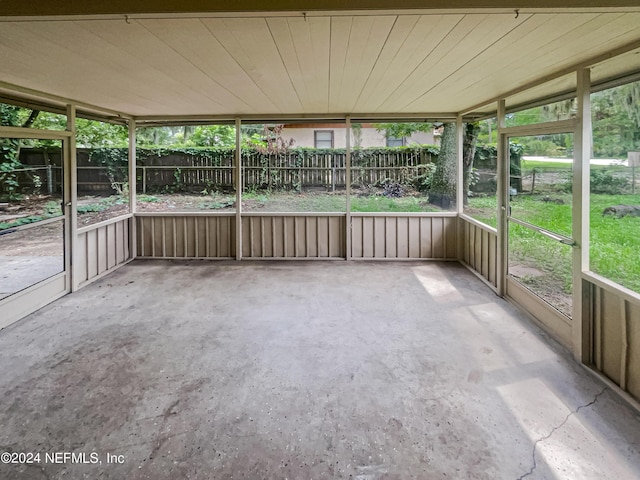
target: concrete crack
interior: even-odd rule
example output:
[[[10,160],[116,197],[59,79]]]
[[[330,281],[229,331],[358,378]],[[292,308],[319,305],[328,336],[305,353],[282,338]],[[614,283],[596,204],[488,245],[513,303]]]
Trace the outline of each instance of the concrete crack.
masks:
[[[586,404],[578,406],[575,410],[570,412],[560,424],[552,428],[552,430],[546,435],[535,441],[532,450],[532,466],[530,470],[519,477],[515,480],[522,480],[532,475],[537,467],[536,451],[538,444],[549,439],[556,431],[563,427],[572,416],[578,413],[581,409],[589,407],[596,403],[598,399],[607,389],[606,385],[601,391],[594,396],[593,400]]]

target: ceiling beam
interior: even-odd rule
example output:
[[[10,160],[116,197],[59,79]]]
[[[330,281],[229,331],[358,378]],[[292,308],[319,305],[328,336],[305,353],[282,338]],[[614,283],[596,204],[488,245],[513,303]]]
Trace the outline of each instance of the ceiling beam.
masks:
[[[263,114],[246,114],[244,115],[201,115],[149,116],[143,116],[134,118],[138,126],[172,126],[218,124],[233,124],[236,118],[240,118],[243,123],[312,123],[320,121],[327,122],[344,122],[349,115],[345,114],[277,114],[273,115]],[[452,112],[439,112],[437,113],[403,114],[384,113],[378,114],[353,114],[352,121],[357,123],[374,121],[381,122],[445,122],[455,120],[456,114]]]
[[[275,0],[266,3],[262,0],[236,0],[232,2],[216,0],[138,0],[134,2],[130,0],[91,1],[69,0],[46,1],[40,0],[24,0],[12,2],[4,1],[0,3],[0,17],[67,16],[130,15],[162,14],[169,15],[182,14],[280,12],[313,12],[368,11],[389,11],[390,4],[388,0]],[[496,9],[505,11],[545,10],[561,11],[565,10],[618,9],[628,9],[636,11],[640,8],[636,0],[450,0],[446,4],[446,11],[463,10]],[[443,2],[439,0],[394,0],[392,6],[394,11],[406,10],[443,11]]]

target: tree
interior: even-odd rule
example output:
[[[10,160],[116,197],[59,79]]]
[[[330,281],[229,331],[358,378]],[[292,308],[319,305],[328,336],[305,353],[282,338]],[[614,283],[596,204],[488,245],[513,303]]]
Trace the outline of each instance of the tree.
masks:
[[[128,143],[128,129],[124,126],[95,121],[79,118],[76,119],[76,141],[78,147],[91,148],[103,148],[126,147]]]
[[[20,158],[20,153],[21,143],[20,139],[10,138],[0,139],[0,190],[10,199],[15,199],[18,195],[19,183],[17,177],[16,170],[21,167]],[[5,126],[16,126],[24,128],[31,127],[40,114],[40,110],[30,110],[6,104],[0,104],[0,125]]]
[[[463,192],[464,205],[467,205],[468,197],[468,193],[470,190],[471,178],[471,174],[473,167],[473,162],[475,157],[477,142],[480,131],[480,122],[473,122],[471,123],[464,124],[463,153]]]
[[[457,144],[456,125],[452,123],[448,123],[444,125],[441,141],[440,151],[436,161],[436,169],[434,172],[428,197],[428,202],[444,209],[449,209],[456,204],[457,164]]]
[[[458,160],[457,141],[457,129],[454,123],[446,123],[443,129],[440,151],[436,161],[436,168],[434,172],[428,199],[429,203],[436,205],[444,209],[449,209],[456,205],[456,196],[458,176],[457,171]],[[478,122],[463,124],[463,186],[463,203],[467,203],[469,189],[478,136],[480,131],[480,126]]]
[[[431,132],[433,129],[433,124],[426,122],[410,122],[406,123],[379,123],[373,124],[378,132],[384,132],[387,137],[401,138],[408,137],[417,132]]]
[[[231,148],[235,146],[235,127],[230,125],[208,125],[206,126],[197,126],[189,138],[186,144],[190,146],[207,147],[218,147]]]
[[[628,151],[640,149],[640,81],[592,94],[593,147],[593,154],[597,157],[613,157],[622,158],[626,156]]]

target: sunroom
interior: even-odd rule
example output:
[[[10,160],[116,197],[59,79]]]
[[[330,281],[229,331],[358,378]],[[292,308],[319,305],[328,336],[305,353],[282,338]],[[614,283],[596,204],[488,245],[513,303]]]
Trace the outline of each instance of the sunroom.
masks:
[[[267,7],[248,1],[214,7],[203,2],[80,5],[72,2],[25,2],[0,8],[0,103],[20,114],[0,127],[5,148],[0,240],[1,265],[0,328],[9,327],[44,306],[110,276],[125,266],[166,259],[169,275],[174,262],[190,260],[230,262],[333,260],[331,264],[384,261],[391,271],[399,266],[436,265],[471,274],[489,290],[517,307],[599,381],[636,410],[640,399],[640,291],[637,240],[640,236],[640,174],[640,7],[631,1],[504,2],[455,1],[445,5],[400,0],[392,8],[367,0],[342,5],[322,0],[298,6],[278,1]],[[183,151],[181,155],[148,151],[140,139],[155,129],[175,126],[186,133],[205,125],[230,135],[231,147],[212,156]],[[376,150],[374,157],[360,146],[362,125],[386,125],[433,125],[442,133],[439,149]],[[116,149],[119,163],[109,163],[109,148],[89,149],[76,136],[78,122],[117,125],[125,135],[128,147]],[[406,176],[424,178],[427,171],[455,185],[436,201],[427,193],[405,196]],[[471,125],[495,146],[493,158],[469,157]],[[102,215],[83,223],[94,207],[89,194],[102,188],[119,199]],[[309,132],[309,150],[290,148],[277,125]],[[29,112],[47,112],[59,120],[58,127],[44,129],[29,119]],[[602,119],[615,107],[633,119],[606,130]],[[247,153],[246,131],[268,139],[257,153]],[[196,198],[172,195],[187,184]],[[427,290],[438,287],[438,277],[423,281]],[[28,210],[23,206],[40,197],[47,200]],[[445,165],[444,149],[455,159]],[[281,268],[273,262],[259,268]]]

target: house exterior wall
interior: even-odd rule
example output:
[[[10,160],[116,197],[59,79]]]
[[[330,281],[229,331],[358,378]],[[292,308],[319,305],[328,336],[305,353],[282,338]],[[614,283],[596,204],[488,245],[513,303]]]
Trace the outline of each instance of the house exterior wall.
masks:
[[[325,125],[319,124],[318,125],[292,126],[286,125],[281,132],[282,137],[287,140],[291,138],[294,140],[294,147],[315,147],[315,131],[333,131],[334,143],[334,148],[346,148],[346,137],[345,128],[329,124]],[[384,132],[380,132],[374,127],[363,126],[360,131],[359,142],[356,140],[353,129],[351,133],[351,146],[355,147],[359,146],[363,148],[370,147],[382,147],[386,146],[386,137]],[[406,138],[406,145],[417,144],[436,144],[433,132],[417,132]]]

